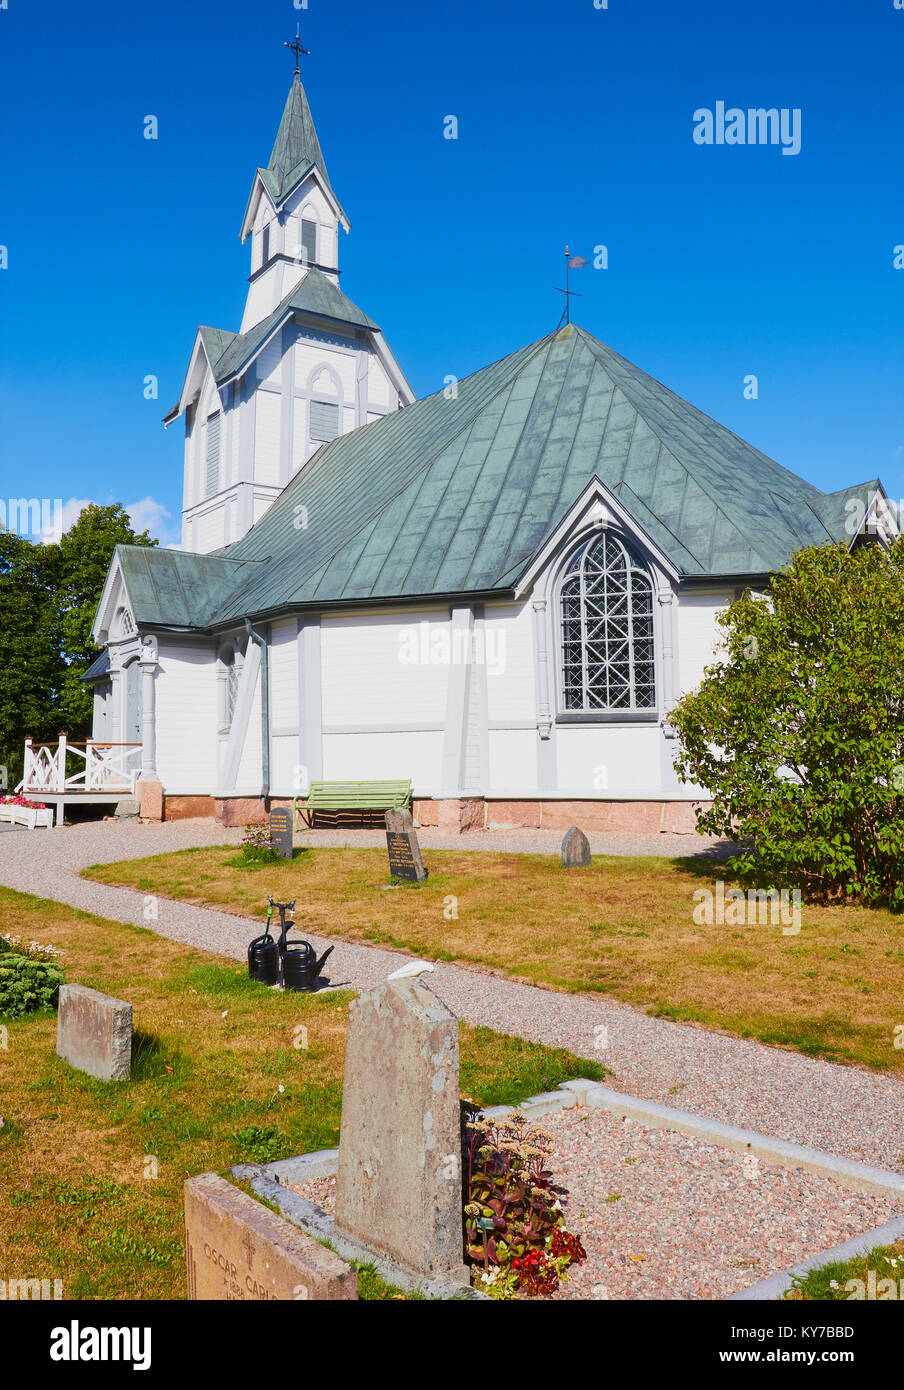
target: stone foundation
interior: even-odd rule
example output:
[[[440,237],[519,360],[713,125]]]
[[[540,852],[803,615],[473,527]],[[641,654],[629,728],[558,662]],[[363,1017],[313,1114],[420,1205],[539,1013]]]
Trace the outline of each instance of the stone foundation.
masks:
[[[519,828],[566,830],[575,824],[585,831],[692,834],[696,832],[695,806],[709,807],[711,802],[577,799],[573,800],[495,800],[475,797],[458,799],[414,799],[413,814],[420,826],[437,828],[446,833],[463,833],[469,830]]]
[[[436,828],[447,834],[459,834],[474,830],[517,828],[548,829],[563,832],[575,824],[585,831],[649,834],[663,833],[692,834],[696,832],[695,806],[708,808],[711,802],[599,799],[536,799],[498,800],[479,797],[458,798],[413,798],[412,815],[422,828]],[[259,797],[235,797],[217,798],[199,795],[165,796],[162,815],[166,821],[195,817],[213,818],[226,828],[267,823],[269,809],[278,806],[292,807],[292,798],[274,797],[266,803]],[[360,824],[373,828],[382,824],[382,814],[376,817],[360,817]]]
[[[169,821],[192,818],[213,818],[215,811],[215,804],[213,796],[199,795],[166,795],[163,799],[162,817],[165,821]]]

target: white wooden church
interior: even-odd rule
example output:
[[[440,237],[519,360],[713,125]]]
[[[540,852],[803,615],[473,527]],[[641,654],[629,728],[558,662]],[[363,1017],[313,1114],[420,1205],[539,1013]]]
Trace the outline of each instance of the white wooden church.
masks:
[[[166,816],[207,815],[240,824],[306,791],[312,781],[410,779],[417,820],[451,829],[499,825],[692,830],[695,790],[677,783],[668,715],[678,695],[697,683],[716,646],[715,615],[746,586],[759,584],[803,545],[846,539],[850,504],[880,490],[876,480],[829,495],[794,475],[672,393],[581,328],[569,324],[433,396],[417,401],[379,326],[340,289],[340,235],[350,224],[329,178],[303,86],[295,75],[268,165],[256,171],[240,232],[251,253],[247,300],[240,330],[198,329],[181,395],[166,421],[185,420],[183,539],[181,550],[120,547],[111,565],[93,631],[102,653],[86,676],[95,688],[95,785],[114,767],[139,772],[143,812]]]

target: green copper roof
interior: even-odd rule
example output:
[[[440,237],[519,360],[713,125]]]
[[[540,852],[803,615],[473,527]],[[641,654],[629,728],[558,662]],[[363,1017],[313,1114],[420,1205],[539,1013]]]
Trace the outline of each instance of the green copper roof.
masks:
[[[438,595],[507,593],[594,478],[606,485],[682,576],[693,578],[764,575],[784,565],[801,546],[845,538],[843,502],[854,490],[828,495],[785,469],[573,324],[460,381],[454,401],[442,391],[330,442],[300,471],[257,525],[225,553],[231,561],[255,561],[209,611],[207,626],[290,608]],[[298,531],[294,523],[303,505],[308,528]]]
[[[268,339],[277,326],[293,312],[300,312],[328,322],[341,323],[378,332],[378,326],[360,309],[316,266],[308,270],[300,284],[290,293],[272,313],[245,334],[222,335],[229,340],[223,354],[211,362],[216,382],[221,383],[244,369]]]
[[[241,580],[249,565],[216,555],[201,555],[163,548],[119,545],[116,549],[136,624],[193,628],[206,625],[210,613]]]
[[[278,209],[292,191],[314,168],[339,207],[343,217],[347,220],[330,182],[308,101],[300,79],[295,76],[285,106],[268,166],[257,170],[275,205]]]

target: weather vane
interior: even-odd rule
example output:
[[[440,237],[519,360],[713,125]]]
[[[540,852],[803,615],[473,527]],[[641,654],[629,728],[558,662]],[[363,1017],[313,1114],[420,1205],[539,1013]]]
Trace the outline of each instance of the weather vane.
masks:
[[[300,68],[299,64],[301,55],[310,56],[309,51],[302,46],[299,33],[300,25],[297,23],[295,40],[288,42],[284,42],[284,46],[294,52],[296,61],[295,72],[296,77],[300,77]]]
[[[566,323],[570,323],[570,297],[584,297],[577,292],[570,290],[569,273],[570,269],[583,269],[587,263],[587,259],[579,255],[572,255],[568,246],[565,247],[565,255],[566,285],[564,289],[560,287],[553,287],[565,296],[565,308],[558,325],[561,326],[563,319]]]

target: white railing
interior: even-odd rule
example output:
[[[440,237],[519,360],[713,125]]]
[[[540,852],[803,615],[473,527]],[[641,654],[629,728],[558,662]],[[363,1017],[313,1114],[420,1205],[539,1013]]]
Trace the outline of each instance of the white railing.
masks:
[[[69,742],[65,735],[61,735],[57,744],[34,744],[30,738],[25,741],[24,773],[19,789],[26,793],[103,792],[132,792],[138,777],[142,747],[141,743],[109,743],[92,740],[82,744]],[[84,766],[76,773],[66,777],[67,753],[83,760]]]

